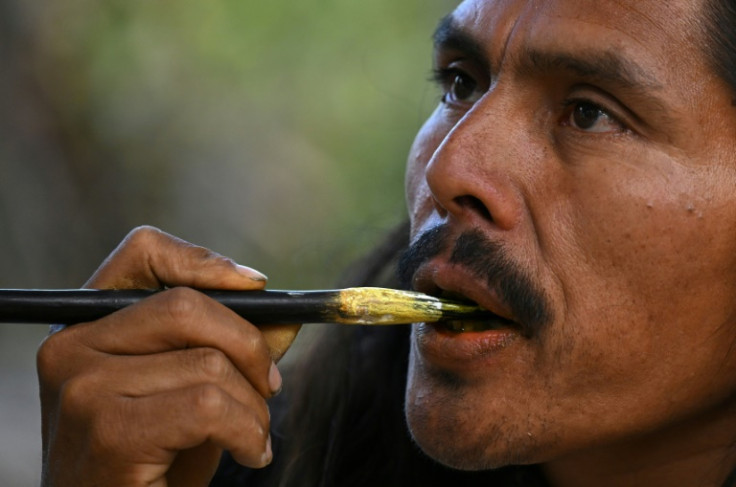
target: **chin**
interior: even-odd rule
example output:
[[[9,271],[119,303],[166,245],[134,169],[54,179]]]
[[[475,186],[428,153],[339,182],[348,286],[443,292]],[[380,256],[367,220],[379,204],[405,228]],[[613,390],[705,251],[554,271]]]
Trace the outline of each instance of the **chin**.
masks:
[[[515,414],[519,409],[498,413],[491,407],[477,408],[473,406],[472,389],[448,379],[429,378],[420,372],[418,378],[415,371],[410,373],[405,405],[406,420],[413,439],[423,452],[436,461],[451,468],[468,471],[489,470],[506,466],[539,463],[548,449],[539,444],[540,436],[532,432],[540,428],[531,429],[530,418],[522,418]]]
[[[439,463],[455,469],[469,471],[491,470],[511,465],[535,464],[536,448],[530,437],[525,440],[517,435],[506,435],[499,424],[482,433],[465,427],[457,428],[455,420],[451,418],[438,424],[427,422],[423,414],[413,408],[407,408],[407,421],[413,440],[426,455]]]

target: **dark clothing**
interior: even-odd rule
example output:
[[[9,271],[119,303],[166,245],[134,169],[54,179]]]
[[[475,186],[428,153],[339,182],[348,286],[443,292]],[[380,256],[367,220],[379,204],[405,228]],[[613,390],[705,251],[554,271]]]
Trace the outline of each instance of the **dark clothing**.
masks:
[[[432,467],[417,477],[402,475],[395,479],[388,481],[382,480],[371,483],[370,472],[366,472],[365,484],[377,487],[411,487],[415,486],[422,487],[438,486],[449,487],[542,487],[546,485],[535,467],[514,467],[505,469],[495,473],[485,473],[481,474],[460,472],[446,473],[438,475]],[[217,474],[210,485],[214,487],[278,487],[278,480],[273,479],[272,472],[268,472],[271,466],[263,470],[248,469],[237,464],[227,453],[223,459]],[[352,487],[348,484],[344,487]],[[305,484],[305,487],[312,487]]]
[[[213,487],[238,487],[245,486],[264,487],[279,484],[273,480],[279,478],[274,470],[280,465],[278,460],[283,453],[282,446],[285,440],[279,426],[283,421],[285,406],[284,396],[278,396],[269,403],[272,423],[271,434],[274,463],[262,469],[251,469],[238,464],[232,457],[229,452],[225,452],[222,458],[218,469],[210,484]]]
[[[444,467],[424,455],[411,438],[405,421],[403,409],[409,351],[409,327],[330,327],[316,346],[300,363],[298,367],[284,373],[284,392],[271,401],[273,463],[262,470],[247,469],[238,464],[226,453],[210,486],[217,487],[414,487],[450,486],[455,487],[542,487],[546,486],[538,467],[511,467],[492,472],[461,472]],[[394,271],[398,257],[410,239],[408,222],[396,229],[370,256],[348,271],[340,287],[363,286],[399,287]]]
[[[382,481],[370,484],[376,487],[411,487],[415,486],[426,487],[432,486],[453,487],[541,487],[545,485],[536,468],[532,467],[525,468],[515,467],[504,469],[494,474],[483,473],[483,475],[463,473],[448,475],[433,475],[431,469],[419,478],[410,478],[404,476],[388,482]],[[211,483],[211,487],[278,487],[278,481],[273,479],[267,472],[245,468],[236,464],[229,455],[225,455],[216,476]],[[365,480],[370,482],[370,476]]]
[[[412,441],[402,412],[408,353],[408,333],[405,327],[370,328],[366,327],[334,334],[326,340],[328,352],[319,349],[301,366],[297,384],[285,382],[284,392],[271,401],[273,463],[262,470],[248,469],[237,464],[228,453],[224,455],[219,470],[211,483],[211,487],[277,487],[357,487],[388,486],[517,487],[539,487],[545,485],[537,467],[511,467],[492,472],[460,472],[443,466],[426,457]],[[320,359],[327,356],[329,360],[326,368],[321,368]],[[315,383],[320,384],[332,382],[332,387],[320,388]],[[335,349],[344,351],[343,362]],[[285,373],[286,382],[294,378]]]
[[[271,401],[274,462],[262,470],[248,469],[237,464],[228,454],[224,455],[219,469],[211,484],[215,487],[433,487],[543,487],[547,485],[538,466],[510,467],[491,472],[461,472],[449,469],[427,458],[413,442],[406,426],[403,409],[409,346],[408,327],[332,327],[313,352],[299,365],[299,369],[285,374],[284,393]],[[393,281],[396,258],[409,240],[409,226],[405,224],[398,228],[374,253],[348,273],[341,287],[375,285],[389,287],[401,287]],[[722,486],[736,487],[736,469]]]

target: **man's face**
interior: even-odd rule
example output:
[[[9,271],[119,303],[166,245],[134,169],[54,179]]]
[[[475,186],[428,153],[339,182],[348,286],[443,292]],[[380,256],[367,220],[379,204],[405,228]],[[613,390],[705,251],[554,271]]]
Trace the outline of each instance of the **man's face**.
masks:
[[[699,6],[687,1],[467,0],[441,26],[437,35],[436,69],[445,97],[418,135],[407,163],[407,195],[414,239],[424,242],[407,260],[415,288],[435,294],[464,295],[503,317],[493,324],[497,329],[462,333],[424,324],[414,325],[406,409],[410,428],[420,447],[440,461],[461,468],[484,468],[510,463],[544,462],[578,451],[651,441],[728,417],[736,387],[736,161],[736,108],[727,85],[712,72],[703,53]]]

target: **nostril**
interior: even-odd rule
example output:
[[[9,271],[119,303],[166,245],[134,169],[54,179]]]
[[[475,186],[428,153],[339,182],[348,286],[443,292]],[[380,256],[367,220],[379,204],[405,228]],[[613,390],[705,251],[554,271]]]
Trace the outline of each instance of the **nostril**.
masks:
[[[447,211],[437,199],[433,197],[432,200],[435,211],[437,212],[439,216],[443,218],[447,216]]]
[[[454,201],[460,208],[480,215],[489,222],[493,222],[493,217],[488,208],[484,205],[482,201],[475,197],[470,195],[465,195],[454,198]]]

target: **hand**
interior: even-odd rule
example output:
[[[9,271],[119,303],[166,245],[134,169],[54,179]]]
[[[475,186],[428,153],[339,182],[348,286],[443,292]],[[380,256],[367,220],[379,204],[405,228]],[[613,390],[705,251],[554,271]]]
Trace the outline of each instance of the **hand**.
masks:
[[[242,290],[264,289],[266,278],[252,269],[236,265],[230,260],[149,227],[134,230],[100,267],[86,286],[92,288],[171,288],[95,322],[78,324],[50,335],[40,347],[37,360],[41,394],[44,464],[43,485],[64,486],[106,485],[147,486],[202,486],[208,483],[217,466],[222,449],[229,449],[237,461],[249,467],[262,467],[271,461],[268,409],[265,400],[279,391],[282,382],[275,362],[283,355],[298,331],[298,326],[270,326],[260,330],[217,302],[188,287]]]

